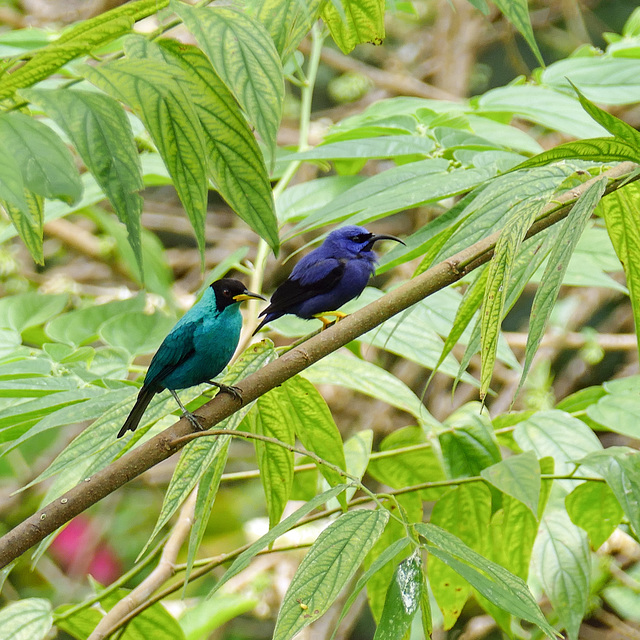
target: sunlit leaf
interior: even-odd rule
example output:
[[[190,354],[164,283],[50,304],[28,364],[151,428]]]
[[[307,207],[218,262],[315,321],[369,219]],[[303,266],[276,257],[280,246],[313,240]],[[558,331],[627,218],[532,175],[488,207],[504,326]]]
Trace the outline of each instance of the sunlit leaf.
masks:
[[[52,626],[52,614],[51,605],[48,600],[37,598],[28,598],[8,604],[0,612],[0,640],[45,640]]]
[[[348,53],[358,44],[366,43],[381,44],[385,36],[384,19],[385,3],[380,0],[332,0],[324,5],[322,16],[329,29],[334,40],[344,54]]]

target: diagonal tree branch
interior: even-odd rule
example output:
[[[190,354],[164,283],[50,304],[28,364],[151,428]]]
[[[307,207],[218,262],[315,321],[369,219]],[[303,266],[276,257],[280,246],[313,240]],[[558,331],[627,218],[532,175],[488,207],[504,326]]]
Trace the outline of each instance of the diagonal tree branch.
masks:
[[[241,402],[246,405],[289,379],[314,363],[430,295],[454,282],[491,259],[500,233],[496,232],[424,272],[420,275],[303,343],[238,383],[243,395],[242,402],[226,394],[219,394],[197,411],[209,429],[239,409]],[[0,567],[3,567],[80,513],[140,474],[177,452],[188,441],[182,438],[194,431],[188,420],[182,419],[175,424],[101,470],[22,522],[0,539]],[[593,181],[603,178],[599,176],[559,196],[546,207],[528,232],[527,237],[534,235],[565,218],[578,198]],[[611,181],[605,193],[610,193],[626,183],[626,177],[637,168],[636,164],[624,161],[604,174]],[[632,180],[640,179],[640,175],[633,175]]]

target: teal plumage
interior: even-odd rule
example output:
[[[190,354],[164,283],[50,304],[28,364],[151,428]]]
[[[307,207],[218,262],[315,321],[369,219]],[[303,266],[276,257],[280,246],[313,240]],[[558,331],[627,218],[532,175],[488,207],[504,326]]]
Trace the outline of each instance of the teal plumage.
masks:
[[[251,298],[263,298],[259,295],[248,292],[241,282],[231,279],[222,279],[209,286],[202,297],[176,324],[161,345],[152,360],[134,406],[117,437],[121,437],[128,430],[134,431],[153,396],[164,389],[170,390],[186,416],[195,426],[199,423],[180,403],[176,390],[182,389],[208,382],[233,393],[233,388],[212,382],[212,378],[219,374],[229,362],[238,344],[242,323],[242,317],[239,309],[241,301]]]

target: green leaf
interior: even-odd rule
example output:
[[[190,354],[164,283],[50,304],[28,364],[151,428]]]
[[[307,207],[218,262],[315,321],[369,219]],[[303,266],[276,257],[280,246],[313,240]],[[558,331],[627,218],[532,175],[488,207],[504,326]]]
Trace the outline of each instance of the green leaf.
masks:
[[[586,98],[574,84],[569,81],[578,95],[580,103],[586,112],[597,122],[607,129],[611,134],[628,143],[636,149],[636,162],[640,154],[638,148],[640,145],[640,133],[633,127],[627,123],[602,109]]]
[[[346,470],[345,455],[341,436],[325,400],[310,382],[297,375],[266,395],[270,395],[275,391],[280,413],[279,419],[289,424],[304,447],[334,465]],[[324,465],[318,465],[319,470],[330,485],[337,485],[344,477]]]
[[[636,439],[640,437],[640,426],[637,421],[638,411],[640,411],[640,399],[635,389],[628,392],[607,394],[594,404],[589,405],[586,409],[586,416],[608,430]],[[598,430],[598,424],[593,426]]]
[[[204,227],[207,204],[207,175],[208,165],[205,137],[192,101],[183,89],[174,67],[156,60],[123,59],[93,67],[85,66],[82,73],[90,82],[115,98],[129,105],[140,118],[149,132],[171,176],[178,194],[191,221],[201,253],[205,246]]]
[[[380,0],[332,0],[324,5],[322,16],[329,29],[334,40],[345,55],[351,52],[357,44],[367,43],[381,44],[385,36],[384,17],[385,3]]]
[[[77,309],[53,318],[45,325],[45,331],[49,337],[58,342],[78,346],[92,342],[98,339],[99,330],[102,324],[113,317],[128,312],[142,312],[145,305],[145,295],[138,295],[125,300],[119,300],[100,305],[94,305],[81,309]]]
[[[173,40],[160,40],[168,62],[172,60],[180,65],[184,71],[190,95],[203,128],[209,150],[209,170],[215,187],[233,210],[277,252],[279,241],[271,185],[262,153],[248,124],[231,93],[213,69],[205,55],[196,47],[178,43]],[[149,48],[152,44],[146,38],[141,38]]]
[[[640,535],[640,453],[626,447],[610,447],[603,451],[594,452],[585,457],[581,462],[588,467],[594,469],[603,476],[620,504],[636,536]]]
[[[53,625],[51,605],[48,600],[37,598],[27,598],[22,600],[11,603],[0,610],[0,640],[44,640]]]
[[[160,313],[150,315],[137,311],[128,311],[112,317],[101,324],[99,331],[100,338],[107,344],[124,349],[133,356],[149,353],[158,348],[175,323],[175,319]]]
[[[544,68],[544,62],[536,42],[531,23],[527,0],[493,0],[494,3],[506,17],[521,34],[524,38],[534,54],[540,65]]]
[[[23,197],[26,206],[23,210],[7,201],[0,201],[17,232],[29,251],[35,263],[40,265],[44,265],[43,245],[43,236],[44,214],[43,216],[44,203],[43,198],[30,191],[24,190]]]
[[[26,329],[40,325],[61,312],[67,304],[68,298],[67,294],[46,295],[34,291],[6,297],[0,299],[0,327],[5,327],[13,329],[21,333]]]
[[[293,234],[340,222],[349,219],[349,224],[365,224],[391,213],[433,202],[464,193],[473,188],[491,176],[490,171],[472,169],[447,171],[450,163],[440,157],[414,162],[387,170],[375,175],[345,191],[326,206],[314,212],[294,228]]]
[[[439,424],[430,415],[415,394],[400,380],[380,367],[361,359],[346,351],[342,350],[331,354],[304,371],[301,375],[315,384],[325,384],[340,385],[370,396],[403,410],[415,416],[420,421],[435,427]]]
[[[410,627],[421,601],[423,585],[423,578],[422,561],[419,553],[416,552],[400,563],[395,570],[391,584],[387,593],[383,611],[374,636],[374,640],[401,640]]]
[[[28,100],[41,106],[68,135],[82,159],[108,197],[119,219],[126,225],[130,241],[141,271],[142,267],[141,229],[142,198],[138,192],[143,188],[141,165],[129,120],[121,106],[113,99],[105,95],[93,92],[58,89],[54,90],[26,90],[21,92]]]
[[[586,482],[577,486],[565,499],[567,512],[573,523],[588,533],[592,549],[597,550],[611,535],[622,519],[623,511],[614,494],[607,484],[599,482]]]
[[[595,162],[607,162],[628,160],[637,162],[639,155],[638,149],[625,141],[615,138],[591,138],[585,140],[575,141],[561,144],[539,154],[523,162],[516,167],[517,170],[521,169],[546,165],[565,159],[574,158]]]
[[[599,179],[588,188],[580,197],[571,210],[563,224],[557,240],[550,254],[541,283],[536,292],[531,310],[529,331],[525,353],[525,359],[517,393],[523,385],[541,341],[549,318],[553,309],[569,263],[570,258],[587,223],[604,192],[606,185],[606,179]]]
[[[532,451],[509,457],[490,467],[481,470],[480,475],[500,491],[520,501],[530,509],[533,515],[537,517],[538,507],[541,485],[540,468],[536,456]]]
[[[47,126],[30,116],[17,112],[0,114],[0,138],[2,138],[5,150],[14,158],[21,171],[25,186],[36,194],[48,198],[62,200],[69,204],[76,202],[83,193],[79,175],[71,154],[56,134]]]
[[[546,197],[530,201],[524,201],[521,205],[514,207],[510,218],[506,223],[495,248],[494,254],[489,266],[489,273],[487,277],[487,285],[483,302],[481,320],[481,350],[482,354],[480,398],[484,399],[489,388],[497,352],[498,340],[508,288],[515,259],[525,235],[534,220],[546,204]]]
[[[13,156],[3,153],[0,157],[0,199],[21,212],[27,212],[28,207],[24,191],[24,183],[19,166]]]
[[[534,546],[533,559],[540,581],[562,625],[566,629],[570,640],[577,640],[579,628],[586,609],[589,596],[591,564],[587,535],[583,530],[573,524],[564,509],[557,509],[546,512],[541,522],[537,538]]]
[[[452,478],[476,476],[485,468],[498,463],[501,457],[489,418],[477,412],[474,404],[467,410],[463,407],[447,419],[446,426],[452,428],[439,434],[439,440],[448,478]]]
[[[555,472],[562,475],[572,473],[576,467],[574,463],[589,453],[601,450],[602,446],[593,432],[580,420],[562,411],[553,410],[539,412],[518,424],[514,431],[514,438],[519,447],[524,451],[533,450],[539,459],[548,456],[553,457],[555,464]],[[576,475],[585,475],[579,469]]]
[[[427,550],[464,576],[467,581],[491,602],[515,616],[534,623],[551,638],[557,638],[554,629],[549,625],[524,581],[497,564],[492,562],[472,549],[457,537],[445,530],[432,524],[420,523],[415,526],[416,531],[437,547],[427,546]]]
[[[266,500],[270,528],[279,522],[286,505],[290,497],[293,483],[293,473],[294,459],[293,452],[277,445],[255,441],[254,444]],[[281,406],[287,401],[285,395],[277,388],[259,397],[254,410],[250,413],[246,422],[251,432],[277,439],[292,446],[295,444],[295,433],[293,424],[283,412]]]
[[[329,159],[386,158],[420,155],[426,156],[434,150],[435,142],[429,138],[414,136],[397,135],[399,136],[384,136],[341,141],[328,144],[321,144],[310,150],[293,153],[281,159],[291,161]]]
[[[249,4],[254,18],[262,24],[268,31],[282,60],[286,60],[297,48],[302,39],[306,36],[317,19],[322,5],[322,0],[311,0],[304,2],[297,0],[255,0]]]
[[[434,451],[423,430],[419,427],[404,427],[394,431],[383,439],[379,446],[379,453],[369,461],[368,473],[380,482],[395,489],[399,489],[428,482],[436,482],[444,480],[445,476],[439,456]],[[442,489],[428,489],[420,492],[422,499],[427,500],[433,499],[442,493]],[[396,449],[405,449],[409,447],[414,449],[395,454],[391,453]]]
[[[433,508],[430,527],[441,531],[440,527],[449,531],[455,531],[459,538],[460,544],[464,543],[480,552],[488,548],[488,533],[491,514],[491,495],[487,486],[482,483],[462,485],[449,491],[437,501]],[[428,564],[428,573],[430,586],[444,617],[444,629],[450,629],[459,617],[471,591],[470,587],[466,579],[440,559],[430,558]],[[424,536],[422,528],[428,525],[417,524],[415,529]],[[465,514],[464,518],[460,518],[461,513]]]
[[[218,582],[210,593],[208,597],[212,595],[229,580],[247,567],[255,555],[265,548],[273,544],[277,538],[281,536],[288,531],[298,522],[308,514],[328,501],[336,497],[347,488],[347,485],[343,484],[331,488],[307,502],[301,507],[274,527],[252,544],[235,559],[227,571]]]
[[[269,34],[261,24],[233,7],[193,8],[174,0],[171,4],[174,10],[182,19],[212,63],[215,70],[247,114],[270,151],[271,158],[275,157],[276,137],[282,115],[284,96],[284,77],[279,55]]]
[[[382,532],[389,518],[388,512],[383,510],[356,510],[342,515],[320,534],[305,556],[291,582],[282,603],[273,636],[274,640],[288,640],[306,626],[325,613],[361,564],[365,556]]]
[[[141,36],[129,36],[124,43],[128,56],[140,59],[151,58],[169,64],[181,78],[200,120],[208,145],[209,171],[215,187],[238,215],[277,250],[279,242],[271,188],[262,154],[252,133],[234,98],[214,70],[205,55],[196,47],[182,44],[172,40],[161,40],[161,47]]]
[[[636,332],[640,343],[640,262],[636,248],[640,239],[640,225],[634,213],[638,201],[640,197],[640,186],[639,182],[633,182],[613,192],[603,199],[601,208],[606,224],[608,232],[617,255],[624,268],[634,317]]]

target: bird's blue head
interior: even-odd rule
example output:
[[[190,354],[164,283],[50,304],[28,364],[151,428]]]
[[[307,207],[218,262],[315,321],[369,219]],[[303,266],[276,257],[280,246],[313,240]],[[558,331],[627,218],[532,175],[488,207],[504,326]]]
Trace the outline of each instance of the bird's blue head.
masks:
[[[402,244],[405,242],[394,236],[388,235],[378,235],[371,233],[364,227],[353,225],[347,225],[331,232],[324,241],[323,246],[330,250],[336,257],[343,257],[352,258],[357,256],[364,257],[368,257],[372,260],[376,260],[372,250],[375,242],[385,239],[393,240]]]

